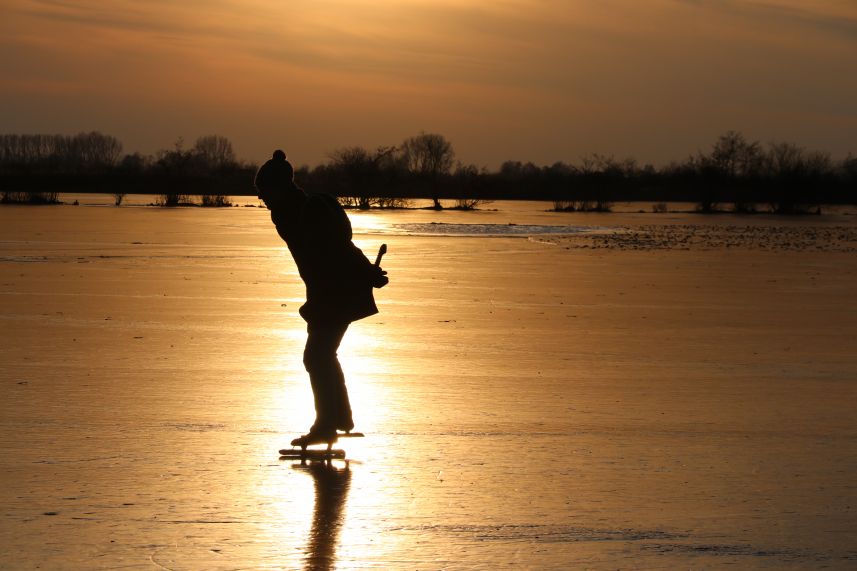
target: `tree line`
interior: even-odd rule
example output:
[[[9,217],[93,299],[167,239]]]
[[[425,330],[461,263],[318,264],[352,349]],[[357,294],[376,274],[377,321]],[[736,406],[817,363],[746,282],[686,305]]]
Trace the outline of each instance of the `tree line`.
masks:
[[[359,208],[404,206],[410,199],[430,198],[434,207],[473,208],[482,202],[500,199],[527,199],[552,201],[556,210],[607,211],[616,201],[693,202],[703,212],[767,210],[780,213],[814,212],[823,204],[857,203],[857,158],[852,154],[837,162],[826,153],[808,150],[793,143],[749,141],[741,132],[730,131],[718,137],[710,149],[658,168],[650,164],[641,165],[634,159],[595,154],[583,156],[575,163],[558,162],[545,166],[506,160],[496,172],[457,161],[452,143],[440,134],[422,133],[405,139],[400,144],[369,149],[358,145],[333,150],[321,165],[296,169],[296,181],[309,190],[333,194],[348,206]],[[204,205],[228,205],[227,196],[255,194],[252,183],[258,165],[237,160],[230,140],[217,134],[200,137],[188,148],[180,138],[172,148],[158,151],[154,155],[122,154],[122,143],[112,136],[94,132],[75,135],[0,135],[0,198],[4,201],[51,201],[60,192],[108,192],[117,197],[117,205],[126,193],[157,194],[164,205],[179,205],[198,195]]]
[[[157,194],[164,205],[177,205],[187,201],[190,195],[203,196],[203,202],[222,202],[228,194],[246,194],[247,181],[251,180],[257,166],[237,161],[231,141],[224,137],[216,135],[200,136],[192,147],[186,148],[181,138],[169,149],[160,150],[153,155],[143,155],[139,153],[122,154],[123,145],[117,138],[97,132],[69,135],[0,135],[0,202],[55,202],[59,192],[104,192],[113,194],[118,205],[127,193]]]

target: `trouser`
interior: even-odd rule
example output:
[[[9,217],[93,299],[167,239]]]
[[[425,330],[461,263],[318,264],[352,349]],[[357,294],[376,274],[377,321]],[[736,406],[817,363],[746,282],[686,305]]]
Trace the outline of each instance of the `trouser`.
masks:
[[[307,327],[308,336],[304,354],[303,361],[310,378],[314,399],[316,418],[313,428],[326,430],[337,429],[350,431],[353,427],[352,413],[343,372],[337,357],[337,351],[349,324],[345,323],[326,323],[308,322]]]

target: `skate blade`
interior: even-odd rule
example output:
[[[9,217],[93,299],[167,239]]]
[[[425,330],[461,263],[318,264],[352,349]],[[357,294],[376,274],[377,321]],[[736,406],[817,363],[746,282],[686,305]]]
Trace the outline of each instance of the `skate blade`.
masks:
[[[293,449],[281,449],[279,452],[282,459],[294,458],[299,459],[318,460],[345,459],[346,454],[344,450],[338,449],[309,449],[303,450],[298,447]]]

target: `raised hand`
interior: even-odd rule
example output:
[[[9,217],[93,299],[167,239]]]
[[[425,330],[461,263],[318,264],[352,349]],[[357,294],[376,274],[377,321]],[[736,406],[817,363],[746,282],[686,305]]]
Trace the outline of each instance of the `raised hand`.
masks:
[[[381,288],[389,283],[389,279],[387,276],[387,272],[383,270],[380,266],[372,266],[371,284],[375,288]]]

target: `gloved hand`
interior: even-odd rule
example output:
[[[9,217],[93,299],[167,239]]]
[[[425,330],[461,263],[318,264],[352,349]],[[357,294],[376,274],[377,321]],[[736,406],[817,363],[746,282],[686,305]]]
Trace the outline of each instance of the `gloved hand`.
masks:
[[[389,279],[387,276],[387,272],[383,270],[380,266],[372,266],[372,274],[370,277],[371,283],[374,288],[381,288],[389,283]]]

